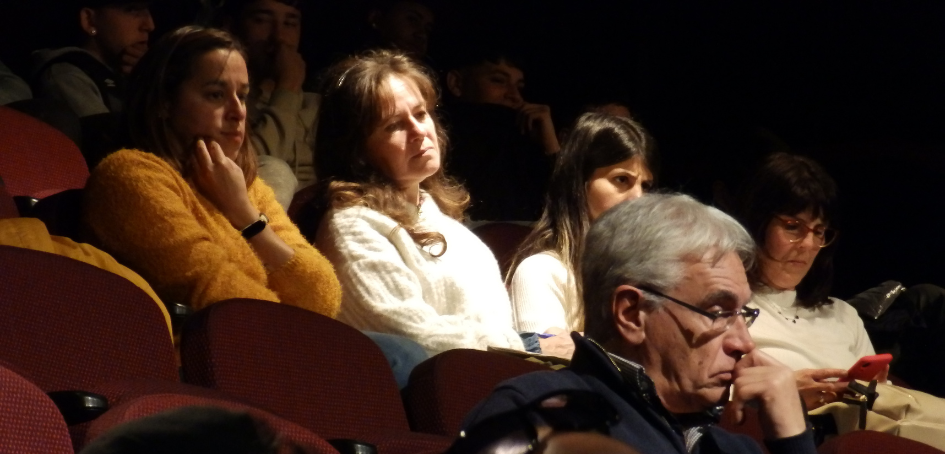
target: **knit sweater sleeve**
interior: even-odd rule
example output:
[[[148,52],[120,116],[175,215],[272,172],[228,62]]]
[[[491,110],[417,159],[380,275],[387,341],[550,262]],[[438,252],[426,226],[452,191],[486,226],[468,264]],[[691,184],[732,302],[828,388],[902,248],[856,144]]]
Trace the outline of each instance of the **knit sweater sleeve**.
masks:
[[[568,329],[566,306],[566,294],[568,271],[556,257],[546,253],[531,255],[523,260],[516,269],[511,280],[509,291],[512,303],[514,329],[523,332],[544,332],[553,327]]]
[[[400,249],[417,248],[407,237],[400,238],[398,232],[403,233],[392,219],[372,210],[357,207],[331,212],[319,230],[316,244],[335,265],[344,293],[344,300],[339,318],[359,328],[401,335],[417,341],[429,352],[436,353],[455,348],[485,349],[489,346],[522,349],[521,339],[510,326],[495,326],[485,321],[475,319],[460,311],[453,314],[439,313],[432,305],[425,301],[420,276],[409,267]]]
[[[341,301],[341,287],[330,262],[304,238],[276,200],[272,189],[258,178],[250,188],[250,196],[253,202],[261,212],[266,213],[270,220],[270,227],[295,253],[290,261],[268,273],[268,287],[274,291],[282,302],[332,317],[336,317]]]
[[[212,303],[231,298],[243,297],[279,302],[277,295],[255,276],[248,275],[247,267],[241,266],[230,251],[215,242],[211,231],[198,221],[198,217],[223,216],[219,213],[198,212],[193,209],[195,195],[181,175],[158,157],[138,151],[124,150],[110,155],[96,167],[86,187],[84,206],[84,221],[103,248],[140,273],[167,302],[187,302],[195,309],[200,309]]]

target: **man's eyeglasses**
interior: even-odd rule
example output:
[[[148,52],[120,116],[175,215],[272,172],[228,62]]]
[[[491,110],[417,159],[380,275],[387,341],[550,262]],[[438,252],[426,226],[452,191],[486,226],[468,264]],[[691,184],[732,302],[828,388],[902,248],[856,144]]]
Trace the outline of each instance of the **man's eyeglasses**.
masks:
[[[746,327],[750,327],[758,317],[761,309],[744,307],[740,310],[736,311],[722,311],[710,312],[659,292],[647,287],[637,287],[643,291],[649,293],[676,303],[692,311],[709,318],[712,322],[712,326],[711,330],[714,332],[720,332],[728,330],[737,320],[737,316],[743,317],[745,322]]]
[[[814,244],[819,247],[823,248],[829,245],[837,238],[838,234],[837,230],[821,225],[811,228],[803,221],[799,219],[785,216],[776,215],[775,218],[780,224],[789,242],[794,243],[802,241],[807,237],[809,233],[813,233]]]

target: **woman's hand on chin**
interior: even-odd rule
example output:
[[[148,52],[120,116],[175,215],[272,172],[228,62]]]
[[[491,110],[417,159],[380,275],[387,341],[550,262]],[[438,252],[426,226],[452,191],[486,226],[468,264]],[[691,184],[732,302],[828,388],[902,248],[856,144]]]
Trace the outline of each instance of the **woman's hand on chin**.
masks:
[[[220,210],[234,228],[241,229],[256,221],[259,216],[259,212],[250,202],[248,197],[245,179],[242,170],[234,161],[226,156],[219,145],[213,141],[207,143],[199,138],[196,143],[196,154],[198,167],[195,173],[195,179],[200,192]]]
[[[797,387],[804,401],[808,411],[819,407],[831,402],[838,401],[847,387],[847,371],[842,369],[802,369],[794,372]]]

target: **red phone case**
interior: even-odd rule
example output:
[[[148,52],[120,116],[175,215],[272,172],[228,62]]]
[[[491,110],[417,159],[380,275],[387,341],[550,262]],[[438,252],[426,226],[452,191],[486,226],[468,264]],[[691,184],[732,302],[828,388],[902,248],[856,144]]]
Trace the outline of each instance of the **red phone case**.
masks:
[[[886,353],[882,354],[867,356],[859,359],[848,371],[848,377],[851,381],[855,379],[862,380],[871,380],[890,363],[893,358],[891,354]]]

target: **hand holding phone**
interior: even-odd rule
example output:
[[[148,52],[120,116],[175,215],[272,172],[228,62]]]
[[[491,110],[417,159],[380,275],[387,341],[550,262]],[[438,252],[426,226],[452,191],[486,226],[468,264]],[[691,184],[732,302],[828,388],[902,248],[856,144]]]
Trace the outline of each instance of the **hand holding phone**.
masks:
[[[851,380],[857,379],[867,381],[872,380],[875,376],[886,368],[893,359],[891,354],[886,353],[884,354],[872,355],[861,358],[848,370],[848,379]]]

